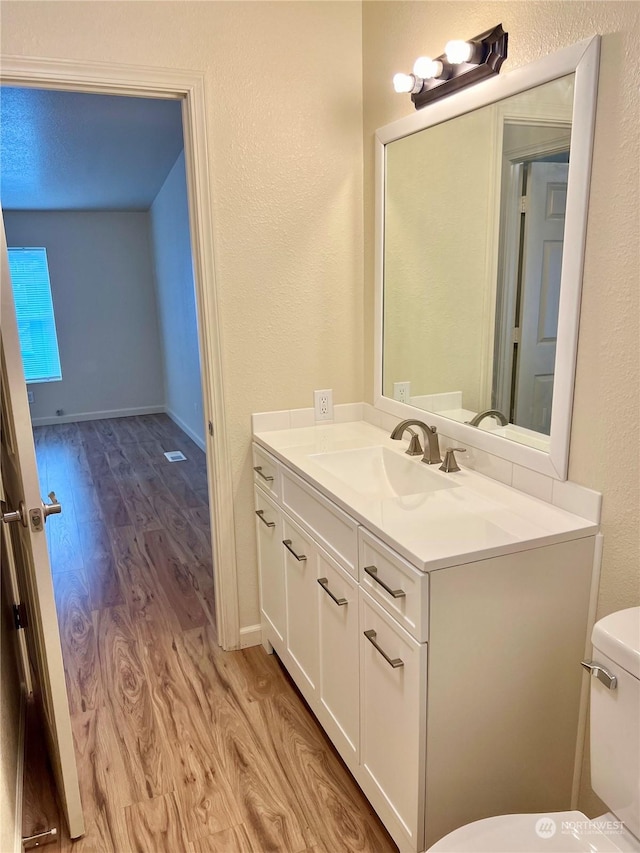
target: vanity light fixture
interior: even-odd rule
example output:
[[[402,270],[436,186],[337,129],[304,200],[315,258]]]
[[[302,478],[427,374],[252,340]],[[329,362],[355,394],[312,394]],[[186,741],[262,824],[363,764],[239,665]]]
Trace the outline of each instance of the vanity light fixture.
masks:
[[[438,59],[434,60],[429,57],[424,56],[418,58],[415,62],[413,68],[413,73],[409,74],[399,73],[394,75],[393,82],[395,91],[399,93],[405,93],[416,94],[422,91],[426,81],[433,79],[445,79],[448,75],[448,68],[442,60]]]
[[[448,42],[445,48],[445,54],[449,62],[453,64],[471,63],[476,65],[481,60],[482,52],[482,46],[477,43],[472,41],[453,40]]]
[[[422,78],[414,74],[396,73],[393,78],[393,82],[394,90],[398,93],[409,93],[414,94],[421,91],[424,82]]]
[[[438,78],[442,79],[445,74],[445,64],[439,59],[432,59],[426,56],[417,58],[413,67],[413,74],[425,80]]]
[[[415,62],[412,74],[396,74],[393,79],[395,92],[409,93],[417,110],[429,103],[498,73],[507,55],[508,34],[503,30],[502,25],[498,25],[492,29],[478,35],[469,41],[455,40],[447,42],[445,53],[435,59],[420,56]]]

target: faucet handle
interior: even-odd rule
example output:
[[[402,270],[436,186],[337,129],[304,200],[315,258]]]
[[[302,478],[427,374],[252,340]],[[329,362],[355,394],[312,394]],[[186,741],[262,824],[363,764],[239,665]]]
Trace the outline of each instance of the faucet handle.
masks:
[[[411,428],[407,428],[407,430],[411,435],[411,436],[408,448],[405,453],[411,456],[415,456],[422,455],[423,451],[418,434],[413,430]]]
[[[455,456],[455,452],[465,452],[467,448],[457,447],[455,448],[448,448],[445,453],[444,461],[439,470],[449,473],[459,471],[460,469],[458,462]]]

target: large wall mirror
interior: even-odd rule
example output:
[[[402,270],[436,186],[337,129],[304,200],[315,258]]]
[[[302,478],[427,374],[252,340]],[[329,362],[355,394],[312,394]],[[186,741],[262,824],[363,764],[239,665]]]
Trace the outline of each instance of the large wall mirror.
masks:
[[[376,406],[400,417],[421,417],[455,439],[558,478],[566,479],[598,68],[599,36],[448,98],[377,131],[377,191]]]

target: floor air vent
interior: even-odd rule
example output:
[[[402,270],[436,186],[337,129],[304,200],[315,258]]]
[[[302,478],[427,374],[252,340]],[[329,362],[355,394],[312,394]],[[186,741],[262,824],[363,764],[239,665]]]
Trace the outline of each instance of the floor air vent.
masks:
[[[178,451],[170,451],[163,454],[169,462],[186,461],[186,457],[182,452]]]

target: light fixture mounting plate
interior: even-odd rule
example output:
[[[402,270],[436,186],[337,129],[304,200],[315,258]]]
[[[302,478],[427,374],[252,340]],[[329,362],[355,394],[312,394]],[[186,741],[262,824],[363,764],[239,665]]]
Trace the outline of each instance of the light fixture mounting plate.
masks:
[[[474,37],[468,41],[482,47],[481,57],[478,63],[467,62],[453,65],[447,62],[446,53],[436,58],[444,63],[445,68],[449,68],[449,73],[446,79],[429,79],[424,81],[420,92],[410,95],[416,109],[420,109],[432,102],[497,74],[507,56],[508,33],[504,31],[501,23],[493,28]]]

